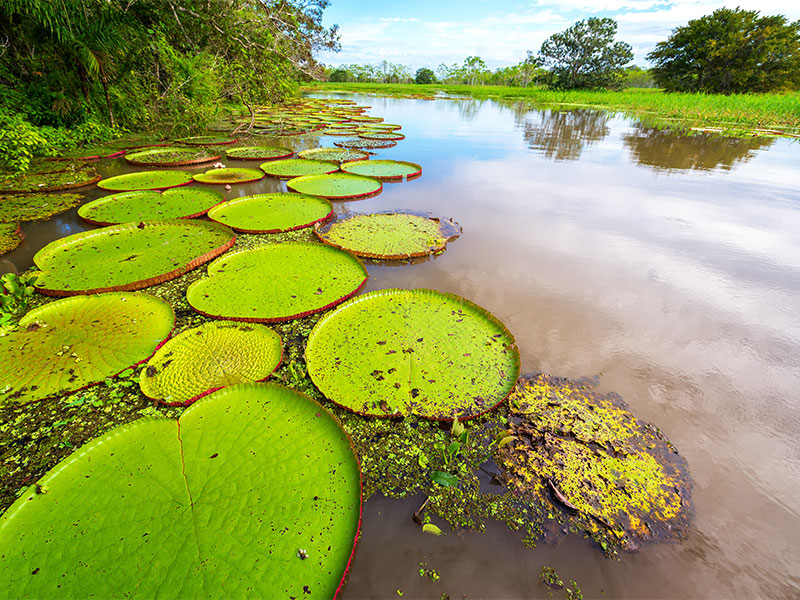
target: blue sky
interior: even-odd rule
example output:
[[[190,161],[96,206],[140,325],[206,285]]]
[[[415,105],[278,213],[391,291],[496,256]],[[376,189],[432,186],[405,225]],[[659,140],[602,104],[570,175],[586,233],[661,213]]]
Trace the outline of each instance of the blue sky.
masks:
[[[552,34],[564,30],[576,21],[593,16],[609,16],[619,23],[617,39],[632,44],[636,63],[646,66],[645,56],[657,42],[665,39],[674,28],[725,6],[757,10],[763,15],[783,14],[793,21],[800,19],[800,0],[736,0],[726,3],[713,0],[544,0],[531,1],[463,0],[456,2],[429,0],[380,1],[352,0],[333,0],[325,12],[323,21],[326,26],[339,24],[343,51],[339,53],[321,53],[318,58],[327,65],[377,63],[383,60],[408,65],[414,70],[421,67],[435,68],[441,63],[461,63],[469,55],[481,56],[492,69],[517,63],[524,58],[527,50],[538,51],[543,41]]]

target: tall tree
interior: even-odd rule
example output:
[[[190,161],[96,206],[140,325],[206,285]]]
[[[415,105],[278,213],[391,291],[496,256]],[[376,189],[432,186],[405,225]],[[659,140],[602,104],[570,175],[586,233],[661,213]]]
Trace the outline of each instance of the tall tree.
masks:
[[[741,92],[764,92],[785,89],[796,89],[800,84],[800,21],[791,24],[782,15],[762,17],[755,11],[722,8],[674,30],[667,40],[659,43],[647,58],[655,63],[652,74],[657,83],[668,90],[676,91],[707,92],[727,94]]]
[[[549,67],[552,86],[565,89],[580,88],[615,88],[621,85],[623,67],[633,59],[632,47],[624,42],[614,42],[618,24],[611,18],[593,18],[579,21],[565,31],[553,35],[543,43],[539,53],[539,59],[544,66]]]

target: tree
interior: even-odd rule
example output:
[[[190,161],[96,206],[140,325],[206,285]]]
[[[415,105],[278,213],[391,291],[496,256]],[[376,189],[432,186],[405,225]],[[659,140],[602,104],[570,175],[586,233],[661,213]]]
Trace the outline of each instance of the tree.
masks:
[[[334,82],[344,82],[348,81],[348,72],[343,68],[338,68],[330,73],[329,77],[329,81]]]
[[[483,84],[483,79],[487,76],[489,72],[486,64],[483,59],[477,56],[470,56],[465,59],[462,68],[462,74],[465,80],[465,83],[469,85],[475,85],[479,83]]]
[[[708,92],[715,93],[763,92],[796,88],[800,83],[800,22],[789,23],[784,16],[759,17],[757,11],[723,8],[674,30],[666,41],[659,42],[647,58],[655,63],[652,72],[655,82],[670,91]]]
[[[539,59],[542,64],[550,68],[551,86],[565,89],[582,88],[613,88],[620,87],[623,67],[633,59],[632,47],[628,43],[614,41],[618,25],[613,19],[593,17],[576,23],[565,31],[553,35],[543,43],[539,53]]]
[[[436,78],[434,73],[431,69],[427,68],[421,68],[416,71],[414,82],[417,84],[430,84],[435,82]]]

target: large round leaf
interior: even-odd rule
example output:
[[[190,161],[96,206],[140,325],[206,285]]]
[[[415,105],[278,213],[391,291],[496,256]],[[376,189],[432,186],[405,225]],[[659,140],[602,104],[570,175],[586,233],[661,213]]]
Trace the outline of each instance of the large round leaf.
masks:
[[[373,177],[382,181],[400,181],[404,179],[410,179],[420,176],[422,172],[422,167],[418,164],[405,161],[383,160],[371,160],[367,161],[359,160],[361,161],[348,162],[341,165],[341,170],[345,172],[364,176]]]
[[[76,234],[51,242],[34,255],[34,263],[42,270],[36,283],[37,290],[48,295],[69,295],[93,293],[102,291],[139,289],[175,278],[214,258],[231,247],[236,240],[232,230],[216,223],[182,220],[165,220],[122,224]]]
[[[194,180],[189,172],[175,170],[153,170],[124,174],[101,180],[97,185],[102,189],[113,191],[128,191],[143,190],[166,189],[190,184]]]
[[[338,164],[334,162],[308,159],[287,159],[263,163],[260,167],[267,175],[278,178],[284,179],[288,179],[306,175],[323,174],[333,173],[339,170]]]
[[[360,139],[350,139],[342,141],[335,141],[334,145],[345,148],[356,148],[369,150],[390,148],[397,145],[397,141],[387,140],[371,140],[358,138]]]
[[[178,139],[175,141],[183,144],[196,146],[211,145],[231,145],[237,142],[238,139],[222,136],[195,136]]]
[[[260,170],[245,168],[215,168],[199,174],[194,175],[195,181],[208,184],[215,184],[222,185],[226,184],[245,183],[255,181],[262,179],[264,175]]]
[[[217,206],[209,212],[209,218],[240,231],[248,233],[270,233],[283,232],[308,227],[328,219],[333,213],[332,205],[327,199],[307,195],[291,193],[274,193],[241,197]]]
[[[484,309],[460,297],[431,290],[381,290],[358,297],[322,318],[311,332],[306,349],[308,373],[322,393],[337,404],[359,413],[380,416],[415,414],[427,418],[447,420],[469,418],[490,410],[506,398],[513,388],[519,373],[519,352],[510,333],[502,323]]]
[[[129,153],[125,156],[125,160],[130,163],[135,165],[150,166],[183,166],[211,162],[219,159],[220,155],[218,152],[201,149],[177,148],[173,147],[157,147],[133,153]]]
[[[116,429],[71,455],[40,480],[37,489],[21,497],[0,520],[0,570],[3,574],[3,594],[10,598],[156,598],[331,598],[337,594],[348,568],[360,526],[360,477],[358,464],[346,433],[325,409],[307,397],[278,385],[244,384],[218,391],[195,403],[177,421],[169,419],[143,419]]]
[[[405,135],[393,132],[373,131],[365,131],[361,133],[360,132],[359,137],[370,140],[400,140],[405,138]]]
[[[208,272],[211,277],[194,282],[187,290],[188,303],[197,311],[208,316],[244,321],[261,322],[283,321],[316,313],[336,305],[358,292],[367,280],[367,273],[362,263],[352,254],[326,245],[300,242],[269,245],[223,257],[209,265]]]
[[[0,193],[7,194],[17,194],[39,192],[47,192],[64,190],[83,187],[93,184],[99,181],[101,177],[92,167],[76,170],[72,169],[50,173],[8,175],[0,178]]]
[[[140,377],[140,388],[145,395],[168,404],[188,404],[210,391],[240,383],[259,381],[267,378],[280,364],[282,357],[282,341],[279,335],[264,325],[214,321],[186,331],[171,339],[149,360]]]
[[[320,147],[318,148],[309,149],[298,152],[298,157],[306,159],[319,160],[335,162],[340,164],[344,162],[353,161],[362,161],[369,158],[369,153],[360,150],[341,148]]]
[[[35,194],[0,195],[0,222],[31,221],[50,218],[50,217],[64,212],[80,204],[85,198],[84,194],[76,193],[55,194],[41,193]]]
[[[202,216],[213,206],[224,201],[223,196],[215,191],[197,187],[182,187],[167,190],[163,192],[147,190],[128,192],[106,196],[83,205],[78,210],[78,215],[88,222],[100,225],[118,224],[135,221],[161,219],[192,218]]]
[[[294,154],[293,150],[287,148],[267,146],[249,146],[245,147],[232,148],[225,151],[226,155],[229,159],[246,160],[274,160],[288,158]]]
[[[296,178],[289,181],[286,186],[295,192],[319,196],[334,200],[356,199],[374,196],[382,192],[382,183],[377,179],[344,173],[325,175],[314,175]]]
[[[32,401],[58,393],[77,390],[102,380],[148,358],[169,335],[175,319],[169,304],[151,295],[133,293],[110,293],[94,296],[84,296],[60,300],[31,311],[20,320],[20,329],[0,338],[0,352],[3,356],[0,366],[0,403]]]

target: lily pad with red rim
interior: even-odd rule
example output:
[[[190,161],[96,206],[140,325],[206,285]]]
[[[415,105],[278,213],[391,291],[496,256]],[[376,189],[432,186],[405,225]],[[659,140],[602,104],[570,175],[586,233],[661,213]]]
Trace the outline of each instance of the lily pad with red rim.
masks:
[[[303,176],[292,179],[286,184],[289,189],[299,193],[321,196],[333,200],[344,200],[365,198],[374,196],[380,193],[383,187],[382,183],[377,179],[345,173],[335,173],[335,174]]]
[[[191,174],[185,171],[175,170],[151,170],[124,174],[100,180],[97,185],[102,189],[112,191],[160,190],[189,185],[193,180]]]
[[[231,230],[217,223],[188,220],[158,220],[122,224],[79,233],[52,242],[35,254],[33,261],[42,270],[35,284],[38,291],[47,295],[62,296],[117,290],[135,290],[173,279],[220,255],[233,245],[236,238]]]
[[[350,139],[342,141],[334,141],[334,145],[345,148],[355,148],[368,150],[379,149],[384,149],[393,147],[397,145],[397,142],[392,140],[371,140],[359,138],[357,139]]]
[[[358,292],[366,282],[368,276],[362,262],[352,254],[323,244],[294,242],[268,245],[222,257],[208,266],[209,277],[191,284],[187,291],[187,300],[194,310],[211,317],[250,322],[274,322],[285,321],[319,312],[342,302]]]
[[[124,159],[131,164],[143,166],[184,166],[212,162],[219,159],[221,155],[217,152],[203,149],[197,149],[166,147],[157,147],[132,153],[128,153]]]
[[[272,146],[247,146],[243,147],[233,148],[226,150],[226,155],[229,159],[246,160],[276,160],[293,157],[294,151],[290,149]]]
[[[360,137],[364,139],[375,140],[400,140],[405,139],[405,135],[393,132],[384,132],[376,131],[374,132],[364,132],[359,134],[359,138]]]
[[[8,253],[18,247],[23,242],[23,234],[21,229],[19,223],[4,223],[0,222],[0,255]]]
[[[209,218],[239,231],[247,233],[273,233],[289,231],[304,228],[326,220],[332,216],[333,208],[330,202],[326,199],[314,196],[292,193],[275,193],[271,194],[261,194],[237,198],[219,205],[209,211]]]
[[[369,153],[354,149],[322,147],[318,148],[309,149],[298,152],[298,157],[305,159],[321,160],[334,162],[339,164],[349,161],[361,161],[369,159]]]
[[[29,174],[10,175],[0,179],[0,194],[25,194],[29,193],[58,191],[83,187],[91,185],[99,181],[101,177],[92,167],[79,170],[68,170],[51,173]]]
[[[512,335],[500,321],[484,309],[461,297],[432,290],[416,289],[412,290],[380,290],[356,298],[321,318],[309,337],[305,353],[309,376],[321,392],[330,400],[357,413],[378,416],[416,415],[436,420],[468,419],[492,409],[505,399],[513,389],[519,373],[520,357]]]
[[[264,177],[264,173],[260,170],[247,168],[215,168],[199,174],[194,175],[194,180],[201,183],[222,185],[229,184],[246,183],[260,180]]]
[[[58,156],[51,156],[46,160],[55,161],[92,160],[99,160],[103,158],[115,158],[125,154],[127,150],[120,148],[112,148],[108,146],[99,146],[95,147],[86,147],[62,151]]]
[[[169,336],[174,323],[174,315],[168,303],[151,295],[134,293],[111,293],[101,295],[62,299],[29,312],[20,320],[19,329],[0,337],[0,350],[5,358],[0,363],[0,380],[3,384],[0,394],[0,403],[25,403],[61,393],[77,390],[112,376],[137,363],[148,359]]]
[[[349,438],[334,417],[318,403],[290,389],[271,384],[250,383],[224,388],[196,402],[177,419],[145,418],[120,427],[91,442],[58,464],[0,517],[0,560],[5,595],[11,598],[84,598],[89,590],[98,597],[243,598],[334,598],[342,587],[354,553],[361,520],[361,482],[358,461]]]
[[[37,193],[29,194],[0,195],[0,222],[32,221],[46,219],[65,212],[77,206],[85,199],[85,195],[78,193],[55,194],[51,193]]]
[[[211,145],[231,145],[239,141],[238,139],[225,136],[194,136],[192,137],[183,138],[175,140],[175,141],[182,144],[202,146]]]
[[[283,179],[289,179],[306,175],[314,175],[336,173],[339,169],[338,163],[327,161],[297,158],[293,159],[279,160],[262,164],[260,167],[267,175]]]
[[[422,167],[415,163],[405,161],[385,160],[381,159],[379,160],[359,161],[343,163],[340,168],[344,172],[371,177],[384,181],[400,181],[415,178],[420,176],[422,172]]]
[[[196,187],[181,187],[166,190],[162,192],[147,190],[120,193],[103,197],[83,205],[78,210],[78,215],[88,222],[99,225],[108,225],[147,220],[189,218],[201,217],[211,208],[225,200],[221,194],[212,190]]]

